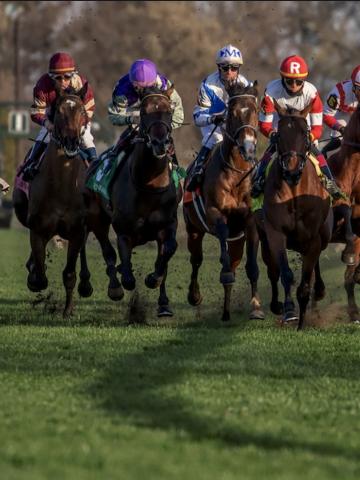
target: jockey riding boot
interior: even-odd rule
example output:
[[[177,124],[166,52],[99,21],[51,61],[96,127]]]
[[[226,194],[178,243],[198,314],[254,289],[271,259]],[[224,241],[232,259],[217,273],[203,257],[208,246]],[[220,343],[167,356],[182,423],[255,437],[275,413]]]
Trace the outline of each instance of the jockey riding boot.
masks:
[[[47,145],[47,143],[40,141],[36,141],[24,166],[22,173],[22,177],[24,181],[28,182],[32,180],[38,172],[39,168],[39,160]]]
[[[271,147],[266,150],[266,151],[260,161],[254,177],[252,183],[251,193],[250,194],[252,198],[256,198],[260,196],[264,192],[265,180],[266,169],[272,156],[274,152],[273,148]]]
[[[194,170],[192,174],[192,176],[187,186],[187,190],[191,192],[196,190],[196,189],[200,184],[202,180],[204,171],[203,166],[206,159],[211,149],[205,146],[202,146],[195,161],[195,165]]]
[[[341,138],[337,137],[333,137],[325,146],[321,151],[321,152],[325,157],[327,160],[327,156],[328,152],[332,151],[340,147],[341,145]]]
[[[334,178],[333,177],[329,167],[326,163],[325,165],[321,166],[320,168],[325,177],[325,187],[326,189],[334,200],[336,200],[340,198],[346,198],[346,196],[337,185]]]
[[[95,164],[98,160],[96,149],[95,147],[90,147],[83,150],[84,154],[85,153],[87,161],[88,161],[89,165],[91,164]]]

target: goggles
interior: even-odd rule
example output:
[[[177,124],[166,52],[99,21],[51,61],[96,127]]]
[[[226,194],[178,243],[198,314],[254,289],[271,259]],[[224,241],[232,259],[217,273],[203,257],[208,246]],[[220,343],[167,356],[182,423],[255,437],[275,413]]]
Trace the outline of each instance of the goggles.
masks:
[[[225,72],[230,71],[239,71],[239,65],[234,65],[228,64],[230,65],[219,65],[220,69]]]
[[[74,73],[66,73],[64,74],[52,74],[50,75],[52,79],[59,81],[63,80],[69,80],[73,77]]]
[[[291,78],[284,78],[285,83],[289,86],[296,84],[298,86],[302,86],[304,84],[304,80]]]

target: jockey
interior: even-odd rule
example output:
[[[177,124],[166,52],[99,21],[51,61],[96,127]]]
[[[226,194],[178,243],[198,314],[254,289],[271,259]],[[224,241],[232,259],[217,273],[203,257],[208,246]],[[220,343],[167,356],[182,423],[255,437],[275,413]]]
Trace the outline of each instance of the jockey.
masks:
[[[172,110],[172,129],[178,128],[183,124],[184,118],[184,114],[181,97],[174,88],[174,84],[168,79],[157,71],[156,65],[151,61],[147,59],[139,59],[132,64],[128,73],[120,78],[113,89],[112,100],[108,105],[108,114],[112,125],[125,126],[129,127],[124,131],[115,147],[116,154],[121,150],[125,150],[130,144],[131,139],[135,136],[136,130],[132,127],[140,124],[140,96],[143,90],[148,87],[156,87],[163,91],[172,89],[170,99]],[[173,156],[174,163],[178,164],[174,151]]]
[[[317,158],[321,170],[325,176],[326,180],[326,187],[329,193],[335,198],[340,198],[342,194],[334,180],[325,158],[314,144],[321,137],[322,131],[322,116],[323,106],[318,92],[315,86],[306,80],[308,76],[308,67],[304,59],[299,56],[293,55],[284,59],[280,67],[280,72],[281,78],[272,81],[267,84],[263,98],[261,102],[261,108],[259,118],[259,124],[260,130],[264,135],[270,139],[270,144],[260,161],[253,183],[251,194],[253,198],[257,197],[264,191],[265,175],[266,168],[272,156],[276,152],[277,138],[277,128],[278,116],[274,104],[274,99],[283,108],[293,108],[300,111],[303,110],[311,104],[312,108],[307,118],[310,130],[311,149],[310,150]]]
[[[57,94],[56,91],[58,89],[66,91],[71,88],[78,92],[87,81],[85,77],[81,75],[77,72],[73,58],[67,53],[59,52],[50,57],[48,73],[43,74],[37,82],[34,88],[33,97],[33,103],[31,107],[31,120],[42,127],[37,137],[29,157],[23,170],[23,180],[31,180],[36,172],[36,162],[50,140],[48,135],[53,131],[54,109]],[[86,155],[89,163],[97,159],[97,154],[92,135],[90,130],[91,126],[89,121],[82,138],[83,150]],[[96,108],[92,89],[88,83],[87,92],[84,101],[85,108],[90,121]]]
[[[360,99],[360,64],[354,68],[354,69],[351,75],[351,79],[345,80],[336,84],[328,94],[323,114],[324,122],[330,129],[332,129],[330,142],[323,148],[322,152],[326,157],[328,152],[336,149],[340,147],[341,141],[340,137],[342,136],[351,114],[355,111],[358,106]]]
[[[223,136],[220,129],[221,124],[225,121],[225,111],[227,107],[228,97],[227,88],[233,84],[237,83],[241,84],[245,87],[251,84],[244,76],[239,73],[240,67],[243,63],[242,55],[239,49],[229,44],[220,49],[216,55],[217,71],[211,74],[202,81],[198,95],[198,103],[195,107],[193,112],[194,122],[196,126],[200,127],[203,138],[202,142],[202,146],[195,160],[195,164],[191,178],[187,186],[187,191],[194,191],[201,182],[204,170],[203,166],[206,159],[213,146],[223,140]]]

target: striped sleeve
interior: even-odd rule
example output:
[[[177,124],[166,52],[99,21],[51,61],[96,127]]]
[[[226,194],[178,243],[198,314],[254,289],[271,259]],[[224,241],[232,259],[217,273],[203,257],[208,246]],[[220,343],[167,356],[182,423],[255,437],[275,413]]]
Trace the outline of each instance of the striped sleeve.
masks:
[[[95,102],[93,90],[89,83],[88,84],[87,91],[84,99],[84,103],[85,107],[89,120],[91,120],[94,114],[95,108]]]
[[[262,98],[259,117],[259,127],[261,132],[264,136],[268,137],[273,129],[273,122],[275,110],[274,104],[271,97],[265,92],[264,98]]]
[[[312,103],[312,107],[310,113],[311,129],[311,133],[313,140],[317,140],[321,137],[323,128],[322,124],[323,120],[323,105],[320,96],[317,91],[315,97]]]
[[[211,122],[210,107],[211,109],[211,99],[209,95],[208,89],[203,81],[199,90],[197,104],[193,111],[193,116],[195,125],[199,127],[203,127],[209,125]]]
[[[42,89],[41,89],[36,85],[33,92],[33,102],[30,109],[30,113],[32,121],[42,126],[46,118],[46,114],[47,102],[46,97]]]
[[[328,94],[324,108],[323,117],[324,122],[330,129],[338,130],[341,126],[336,120],[335,116],[339,109],[340,105],[340,99],[338,90],[335,86]]]

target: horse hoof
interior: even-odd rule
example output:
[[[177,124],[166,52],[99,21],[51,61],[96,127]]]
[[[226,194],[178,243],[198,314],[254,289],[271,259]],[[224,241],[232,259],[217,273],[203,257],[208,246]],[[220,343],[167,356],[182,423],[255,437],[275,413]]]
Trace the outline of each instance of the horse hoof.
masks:
[[[224,312],[222,316],[222,322],[226,322],[230,321],[230,313],[228,312]]]
[[[108,287],[108,297],[113,301],[121,301],[124,296],[124,291],[122,287],[120,286],[121,287],[113,288]]]
[[[271,302],[270,306],[271,312],[275,315],[281,315],[283,312],[283,304],[280,302]]]
[[[349,253],[343,252],[341,258],[342,262],[346,264],[348,266],[354,266],[356,263],[356,257],[355,253]]]
[[[90,297],[91,296],[93,292],[93,288],[90,282],[80,282],[78,286],[78,292],[81,297],[86,298]]]
[[[63,312],[63,317],[64,319],[68,319],[72,316],[73,310],[72,306],[71,308],[65,308]]]
[[[153,274],[148,274],[145,279],[145,284],[148,288],[153,289],[154,289],[159,287],[162,281],[163,277],[158,277]]]
[[[136,286],[136,282],[135,279],[124,279],[122,276],[121,282],[124,289],[130,291],[134,290]]]
[[[227,285],[232,284],[235,282],[235,276],[233,272],[222,272],[220,275],[220,281],[223,285]]]
[[[298,321],[299,319],[298,315],[294,312],[296,311],[286,311],[283,317],[283,322],[286,324],[288,324],[292,322]]]
[[[187,299],[188,297],[188,303],[193,306],[197,306],[200,305],[203,299],[203,298],[200,293],[196,294],[189,293]]]
[[[172,317],[173,315],[173,313],[169,305],[160,305],[158,308],[157,312],[157,316],[160,318],[163,317]]]
[[[263,320],[265,319],[265,315],[263,311],[261,309],[257,309],[252,311],[251,310],[249,317],[250,320]]]
[[[325,289],[320,291],[315,291],[314,294],[314,300],[315,302],[320,301],[325,297]]]
[[[40,281],[38,280],[30,278],[33,277],[29,275],[27,281],[27,286],[30,291],[35,292],[39,292],[43,290],[47,289],[48,285],[48,281],[46,277]]]

